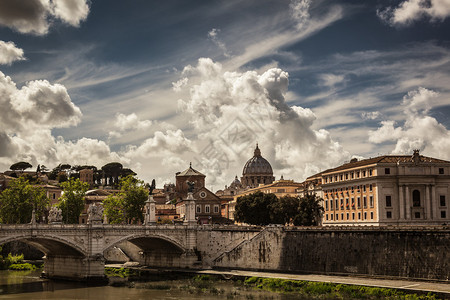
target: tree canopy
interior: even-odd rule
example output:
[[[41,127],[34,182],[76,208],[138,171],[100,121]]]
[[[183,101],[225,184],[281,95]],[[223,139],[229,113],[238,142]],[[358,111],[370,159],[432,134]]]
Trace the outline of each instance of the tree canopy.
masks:
[[[47,198],[45,190],[42,187],[30,185],[28,180],[21,176],[18,179],[11,181],[10,186],[0,194],[0,214],[1,222],[10,224],[29,223],[31,220],[33,208],[35,210],[37,220],[43,220],[47,207],[49,203],[49,199]]]
[[[273,194],[259,191],[252,194],[246,195],[238,198],[235,209],[235,217],[236,221],[254,225],[281,224],[292,224],[298,226],[309,226],[318,225],[323,209],[320,205],[320,198],[308,194],[301,198],[289,196],[282,197],[279,199]]]
[[[22,171],[26,169],[30,168],[33,166],[30,163],[21,161],[23,162],[17,162],[10,166],[10,169],[14,171]]]
[[[148,198],[148,192],[143,181],[135,178],[131,175],[128,175],[120,180],[120,186],[121,190],[118,195],[109,196],[104,202],[105,213],[110,224],[120,224],[124,222],[131,223],[143,222],[144,218],[143,213],[143,209],[145,205],[145,202]]]
[[[58,207],[62,209],[63,222],[70,224],[79,224],[79,217],[84,209],[85,205],[85,194],[89,187],[87,183],[83,182],[78,179],[70,178],[69,180],[61,183],[62,190],[63,188],[63,193],[59,200]]]

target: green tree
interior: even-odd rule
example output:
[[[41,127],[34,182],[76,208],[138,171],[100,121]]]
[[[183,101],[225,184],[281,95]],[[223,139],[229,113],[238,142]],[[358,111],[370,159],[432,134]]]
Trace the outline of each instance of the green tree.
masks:
[[[124,207],[124,198],[120,195],[109,195],[103,202],[104,209],[104,213],[107,217],[110,224],[123,224],[125,220]]]
[[[293,224],[296,226],[315,226],[319,225],[319,222],[322,216],[323,208],[319,203],[323,200],[314,194],[306,194],[304,197],[300,198],[298,213],[293,220]]]
[[[120,186],[121,190],[119,194],[109,196],[104,202],[104,212],[106,215],[110,224],[121,224],[125,222],[128,223],[136,223],[139,221],[143,222],[144,218],[143,211],[145,203],[148,198],[148,192],[145,187],[144,182],[136,178],[132,175],[128,175],[120,180]]]
[[[280,198],[276,202],[272,204],[271,208],[271,213],[272,223],[277,224],[290,224],[299,213],[299,209],[300,199],[297,197],[285,196]]]
[[[58,206],[62,211],[63,221],[69,224],[78,224],[80,215],[85,207],[85,192],[88,190],[89,186],[88,184],[77,179],[70,178],[68,181],[61,183],[61,186],[63,190],[63,194],[60,199]]]
[[[124,210],[127,221],[127,223],[136,223],[139,221],[143,222],[144,220],[143,209],[145,205],[145,202],[148,198],[148,192],[145,187],[143,181],[137,179],[131,175],[129,175],[120,180],[121,192],[121,196],[123,197],[124,205]]]
[[[28,180],[23,177],[19,177],[18,179],[12,181],[9,187],[0,194],[0,217],[2,222],[10,224],[27,223],[31,222],[32,212],[35,209],[37,220],[42,220],[45,214],[49,201],[45,191],[42,187],[30,185]]]
[[[30,163],[26,162],[18,162],[10,166],[10,169],[14,171],[22,171],[22,172],[26,169],[30,168],[33,166]]]
[[[239,222],[256,225],[265,225],[273,223],[273,217],[272,206],[277,202],[277,198],[274,194],[270,193],[267,194],[260,191],[251,194],[239,197],[236,204],[235,211],[235,219]]]

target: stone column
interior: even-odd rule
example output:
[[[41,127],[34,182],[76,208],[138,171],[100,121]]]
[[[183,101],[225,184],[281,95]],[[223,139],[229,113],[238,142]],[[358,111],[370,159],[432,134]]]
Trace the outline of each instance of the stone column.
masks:
[[[434,218],[433,217],[431,209],[431,205],[430,200],[431,202],[430,195],[430,187],[427,183],[426,187],[425,196],[425,218],[426,220],[430,220]]]
[[[405,187],[405,191],[406,193],[405,198],[406,218],[407,220],[411,220],[411,206],[410,199],[409,188],[406,184]]]
[[[431,206],[432,219],[436,219],[438,218],[437,214],[437,210],[438,204],[436,198],[436,187],[433,183],[431,186],[431,202],[432,208]]]
[[[194,225],[196,224],[195,213],[195,201],[193,197],[193,193],[192,192],[188,192],[187,198],[184,200],[186,204],[185,205],[185,214],[184,225]]]
[[[403,185],[399,185],[399,218],[400,220],[404,220],[405,218],[405,204],[403,194]]]
[[[145,203],[145,217],[144,224],[147,225],[152,225],[156,224],[156,201],[154,200],[152,195],[150,195],[149,194],[148,199]]]

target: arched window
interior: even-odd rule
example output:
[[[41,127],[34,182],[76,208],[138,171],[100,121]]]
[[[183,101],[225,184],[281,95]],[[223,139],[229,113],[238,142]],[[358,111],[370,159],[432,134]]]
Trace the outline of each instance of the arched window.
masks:
[[[413,207],[420,207],[421,205],[420,196],[420,192],[418,190],[414,190],[413,193]]]

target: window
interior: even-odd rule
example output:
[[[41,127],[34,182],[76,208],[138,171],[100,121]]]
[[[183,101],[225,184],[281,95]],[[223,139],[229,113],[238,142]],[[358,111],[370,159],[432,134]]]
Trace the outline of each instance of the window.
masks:
[[[358,216],[358,220],[362,219],[361,218],[361,213],[359,211]]]
[[[218,205],[214,205],[214,213],[219,213],[219,206]]]
[[[341,213],[341,220],[344,220],[344,215],[345,214]]]
[[[325,210],[329,211],[328,210],[328,200],[325,200]]]
[[[371,168],[369,171],[369,176],[372,176],[373,174],[373,170]]]
[[[336,221],[339,220],[339,216],[340,215],[336,214]]]
[[[53,193],[52,197],[54,198],[52,199],[56,199],[56,193]]]
[[[347,213],[346,216],[347,220],[349,220],[349,213]]]
[[[343,199],[340,199],[341,210],[342,208],[343,210],[343,204],[344,206],[343,202]]]
[[[351,203],[352,209],[355,209],[355,199],[353,198],[351,198]]]
[[[390,211],[386,212],[386,217],[389,219],[393,218],[392,217],[392,213],[393,212]]]
[[[336,199],[335,202],[336,206],[335,204],[336,207],[336,210],[339,210],[338,201],[338,199]]]
[[[329,178],[325,177],[325,183],[327,183],[328,179]]]
[[[367,219],[367,214],[368,213],[364,212],[364,219]]]
[[[373,212],[370,213],[371,218],[372,220],[374,215]]]
[[[386,207],[391,207],[392,205],[391,200],[391,196],[390,195],[386,195]]]
[[[196,211],[197,213],[201,213],[201,206],[199,205],[196,206]]]
[[[361,206],[361,204],[360,197],[357,197],[357,207],[360,208]]]
[[[371,196],[370,195],[369,200],[370,207],[374,207],[374,205],[373,196]]]
[[[440,205],[441,207],[445,207],[446,206],[446,202],[445,195],[440,195]]]
[[[326,216],[326,220],[328,220],[328,213]]]
[[[390,174],[390,168],[385,168],[385,172],[386,176],[388,174]]]
[[[355,218],[355,213],[352,213],[352,220],[356,219]]]
[[[420,219],[421,215],[420,212],[415,212],[414,215],[416,219]]]
[[[352,185],[351,190],[352,195],[354,192],[354,187]]]
[[[343,175],[341,173],[340,178],[341,182],[343,179]]]
[[[365,177],[366,175],[366,171],[362,171],[362,177]]]
[[[333,220],[333,214],[330,215],[331,220]]]
[[[345,179],[348,180],[348,173],[345,174]]]
[[[366,208],[367,208],[367,200],[365,195],[363,198],[363,207]]]
[[[330,203],[330,210],[333,210],[333,201],[331,198]]]
[[[205,205],[205,213],[210,213],[210,205]]]
[[[366,185],[363,185],[363,192],[366,192]]]
[[[356,177],[359,178],[360,176],[360,172],[359,171],[356,173]]]
[[[351,179],[355,178],[354,177],[354,173],[351,173]]]
[[[446,218],[446,211],[441,211],[441,218]]]
[[[369,186],[369,191],[372,191],[373,189],[373,187],[371,183]]]
[[[413,193],[413,207],[420,207],[421,205],[420,196],[420,192],[418,190],[414,190]]]
[[[439,168],[439,174],[444,174],[444,168]]]

